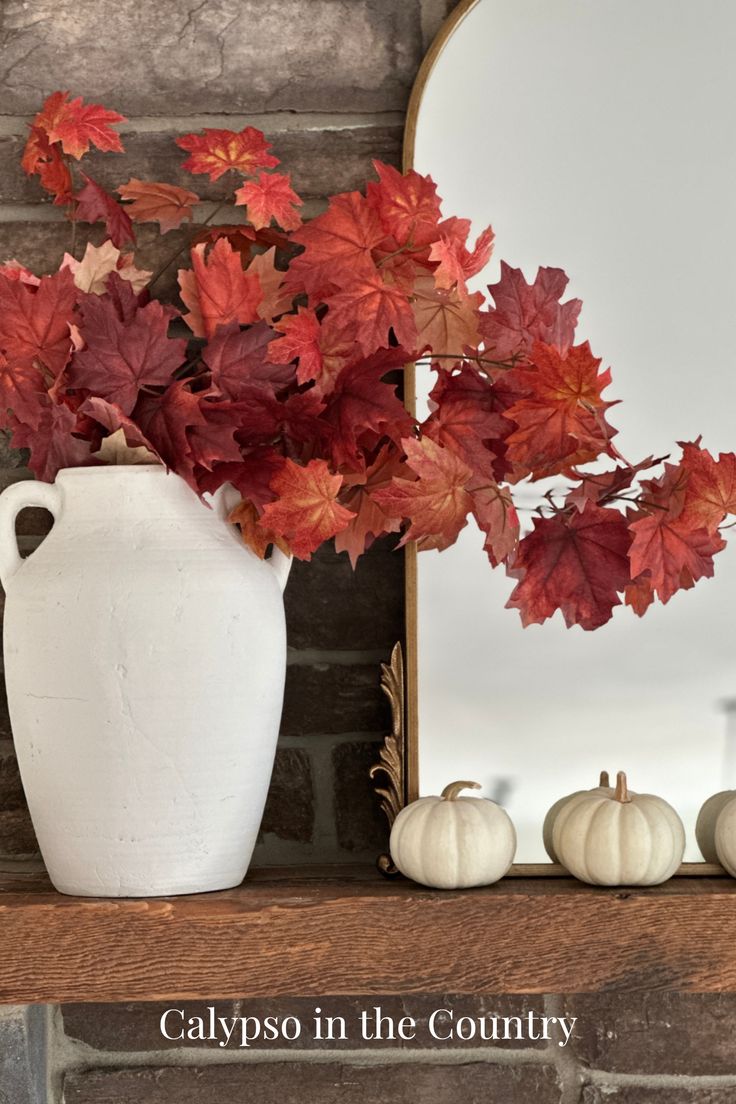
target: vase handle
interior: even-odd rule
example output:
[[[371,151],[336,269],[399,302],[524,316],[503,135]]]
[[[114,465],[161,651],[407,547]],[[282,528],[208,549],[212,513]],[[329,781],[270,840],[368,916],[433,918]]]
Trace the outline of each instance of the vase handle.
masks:
[[[23,509],[29,507],[37,507],[47,509],[57,521],[60,513],[62,498],[60,489],[55,485],[35,480],[23,480],[10,486],[0,494],[0,581],[7,592],[9,582],[24,562],[19,552],[15,528],[15,524],[18,513]]]
[[[268,561],[274,572],[281,592],[285,590],[293,560],[292,556],[286,554],[274,545]],[[221,518],[226,521],[231,512],[240,501],[242,496],[235,487],[228,483],[216,490],[213,500],[217,505]]]

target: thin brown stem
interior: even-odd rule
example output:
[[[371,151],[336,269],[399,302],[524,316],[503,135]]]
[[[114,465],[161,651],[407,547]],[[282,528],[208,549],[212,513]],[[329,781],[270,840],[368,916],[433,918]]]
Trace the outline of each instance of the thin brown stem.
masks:
[[[148,285],[149,290],[154,286],[161,277],[191,244],[191,238],[176,250],[177,251],[156,271]],[[201,223],[197,224],[197,228],[210,224],[227,204],[227,201],[223,200],[207,218]]]

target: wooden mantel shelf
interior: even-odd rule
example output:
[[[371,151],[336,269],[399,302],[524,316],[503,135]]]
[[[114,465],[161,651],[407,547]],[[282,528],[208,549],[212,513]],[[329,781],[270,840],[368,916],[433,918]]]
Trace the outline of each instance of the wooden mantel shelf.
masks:
[[[630,990],[736,991],[736,881],[726,878],[677,878],[661,887],[644,890],[597,890],[563,878],[508,879],[486,889],[447,893],[427,890],[400,879],[387,881],[370,868],[337,868],[257,871],[238,889],[198,896],[142,900],[96,900],[58,896],[41,873],[0,872],[0,1002],[108,1001],[230,998],[281,996],[378,995],[422,993],[567,992]]]

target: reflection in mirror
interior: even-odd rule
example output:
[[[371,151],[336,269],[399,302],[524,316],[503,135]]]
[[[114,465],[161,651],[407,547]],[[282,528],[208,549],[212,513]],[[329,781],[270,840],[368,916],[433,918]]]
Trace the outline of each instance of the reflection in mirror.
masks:
[[[423,90],[417,120],[413,166],[435,178],[447,214],[472,215],[476,233],[492,221],[496,234],[495,254],[476,287],[498,280],[500,258],[521,269],[531,281],[539,265],[560,266],[570,275],[569,293],[584,302],[576,341],[588,339],[614,375],[606,397],[624,400],[608,417],[618,429],[617,446],[631,460],[676,451],[675,442],[699,436],[713,453],[736,447],[736,371],[732,333],[736,308],[736,131],[736,4],[728,0],[479,0],[448,38]],[[520,833],[517,862],[545,861],[541,827],[545,811],[561,794],[596,785],[600,770],[626,769],[632,789],[659,793],[678,809],[688,830],[687,862],[701,859],[692,832],[698,808],[707,795],[736,781],[736,539],[717,557],[715,578],[650,609],[642,621],[623,607],[598,631],[567,630],[558,614],[544,625],[522,629],[517,611],[503,609],[514,582],[488,567],[479,532],[468,526],[455,547],[418,557],[419,783],[421,794],[438,793],[452,778],[474,778],[507,807]],[[418,409],[425,413],[430,372],[418,369]]]

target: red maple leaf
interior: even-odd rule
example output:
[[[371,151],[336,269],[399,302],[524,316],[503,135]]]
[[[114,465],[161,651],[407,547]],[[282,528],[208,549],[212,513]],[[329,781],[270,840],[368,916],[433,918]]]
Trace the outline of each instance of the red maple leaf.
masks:
[[[688,473],[688,478],[684,512],[689,523],[701,525],[710,531],[715,530],[723,521],[727,515],[736,513],[736,457],[734,453],[720,454],[717,461],[707,450],[703,449],[696,443],[681,443],[683,454],[682,464]]]
[[[41,372],[31,363],[15,360],[11,364],[0,351],[0,425],[6,428],[10,425],[13,415],[19,421],[34,429],[38,429],[44,410],[44,402],[48,393]]]
[[[273,341],[269,349],[269,355],[274,363],[286,364],[298,359],[296,374],[298,382],[302,384],[319,378],[323,368],[323,358],[320,342],[321,329],[319,321],[314,311],[300,306],[296,315],[286,315],[274,324],[274,329],[283,336]]]
[[[418,475],[415,480],[394,478],[389,486],[375,492],[372,497],[389,517],[409,521],[409,526],[401,542],[416,540],[420,550],[433,549],[443,550],[454,543],[460,531],[467,524],[467,516],[473,506],[473,500],[467,489],[473,472],[455,453],[427,438],[418,441],[407,437],[402,443],[407,456],[407,465]]]
[[[274,332],[264,323],[259,323],[243,331],[235,322],[219,328],[202,353],[203,359],[210,371],[213,388],[228,399],[238,400],[253,392],[254,385],[265,389],[271,394],[289,385],[295,378],[294,365],[281,365],[272,356]]]
[[[129,449],[144,448],[156,456],[157,454],[152,443],[145,437],[140,428],[120,407],[96,396],[90,396],[80,405],[78,413],[82,416],[88,417],[107,429],[110,435],[122,428]]]
[[[341,502],[355,514],[348,526],[335,537],[335,548],[337,552],[347,551],[354,569],[359,558],[378,536],[400,530],[401,521],[397,518],[389,518],[373,497],[374,492],[389,487],[394,478],[409,475],[409,470],[395,445],[384,444],[375,458],[364,470],[345,474]]]
[[[521,540],[517,554],[507,566],[508,575],[519,580],[506,606],[520,610],[523,626],[542,623],[560,609],[568,627],[577,624],[586,630],[596,629],[611,619],[613,608],[621,603],[619,596],[630,582],[629,549],[631,538],[624,518],[619,511],[587,503],[583,511],[561,512],[552,517],[535,518],[533,531]]]
[[[438,235],[438,225],[441,215],[440,202],[434,182],[428,177],[411,170],[404,174],[387,164],[374,160],[373,165],[379,177],[379,183],[370,183],[367,188],[368,201],[380,219],[385,236],[393,238],[399,247],[407,246],[414,250],[420,250],[436,240]]]
[[[212,493],[225,483],[229,483],[236,488],[244,499],[253,502],[260,512],[275,497],[270,485],[271,481],[284,464],[284,457],[272,447],[258,447],[251,449],[244,449],[242,459],[238,462],[218,463],[213,466],[211,471],[201,468],[197,469],[196,475],[200,493]]]
[[[72,273],[66,268],[52,275],[43,277],[37,286],[0,274],[0,348],[15,371],[39,362],[55,377],[61,372],[68,360],[71,350],[70,324],[73,320],[77,294]]]
[[[601,504],[618,496],[630,487],[639,473],[649,469],[662,462],[666,457],[656,459],[652,456],[634,465],[622,463],[612,469],[601,472],[581,472],[574,468],[564,470],[563,474],[568,478],[579,481],[577,486],[566,496],[566,503],[582,510],[588,501]]]
[[[144,436],[153,446],[168,468],[173,469],[195,487],[192,472],[191,447],[187,432],[191,427],[205,425],[205,418],[201,409],[199,397],[191,392],[184,381],[174,381],[162,395],[141,394],[131,419],[139,426]]]
[[[30,448],[29,467],[39,479],[52,483],[61,468],[80,466],[91,463],[90,442],[74,435],[77,425],[77,416],[66,406],[53,403],[47,400],[41,412],[40,418],[35,428],[13,420],[12,444],[14,448]]]
[[[359,276],[347,288],[327,299],[334,326],[352,329],[355,340],[365,356],[369,356],[378,350],[390,347],[391,332],[400,345],[412,350],[417,340],[417,328],[410,303],[405,293],[397,286],[386,283],[378,271]]]
[[[38,126],[32,126],[25,148],[21,164],[27,175],[38,175],[43,188],[54,196],[55,205],[70,204],[73,199],[73,187],[70,169],[58,145],[50,142],[45,131]]]
[[[485,476],[475,476],[468,486],[472,496],[473,514],[480,529],[485,535],[484,548],[493,567],[507,560],[515,554],[519,540],[519,520],[509,488],[500,486],[489,474]]]
[[[190,457],[194,464],[211,470],[219,463],[239,462],[241,458],[240,448],[235,439],[235,434],[238,427],[238,404],[227,401],[214,401],[206,398],[198,400],[202,420],[187,426],[187,438]]]
[[[479,236],[472,251],[467,248],[466,239],[470,229],[470,220],[453,219],[452,224],[463,223],[464,236],[460,237],[443,229],[447,224],[440,224],[441,237],[431,247],[430,260],[438,263],[434,276],[436,286],[447,288],[457,284],[464,288],[467,280],[477,274],[488,264],[493,250],[494,233],[490,225]]]
[[[384,232],[376,212],[357,191],[332,197],[327,212],[311,220],[292,235],[292,241],[305,247],[304,252],[290,263],[288,278],[291,287],[303,286],[313,300],[318,301],[341,287],[349,287],[357,277],[376,272],[371,250],[383,240]]]
[[[440,369],[437,381],[429,396],[431,413],[422,426],[422,434],[457,453],[471,468],[486,472],[494,455],[492,442],[510,432],[509,423],[496,411],[493,386],[488,380],[465,365],[456,375]]]
[[[568,283],[567,275],[560,269],[540,267],[533,284],[527,284],[521,271],[501,262],[501,273],[499,281],[487,289],[494,299],[495,307],[480,313],[480,327],[486,348],[493,357],[499,360],[506,360],[516,356],[524,357],[529,355],[535,342],[554,345],[563,353],[572,344],[578,317],[582,304],[575,299],[559,303]]]
[[[176,144],[191,155],[183,162],[183,168],[193,173],[208,175],[211,181],[217,181],[226,171],[235,170],[244,175],[249,175],[262,168],[274,168],[280,161],[269,152],[271,147],[262,132],[247,125],[239,133],[225,129],[205,128],[201,134],[187,134],[176,139]]]
[[[263,295],[257,275],[244,270],[240,256],[225,238],[219,238],[207,255],[205,243],[197,244],[191,251],[193,270],[178,270],[181,296],[190,313],[183,318],[196,336],[212,338],[219,326],[235,321],[245,325],[259,321],[258,308]]]
[[[335,465],[354,467],[359,461],[360,447],[367,437],[373,445],[382,435],[398,443],[412,429],[414,422],[397,396],[395,386],[382,381],[387,372],[401,364],[406,363],[407,357],[403,349],[392,349],[343,368],[336,379],[334,389],[326,398],[326,409],[321,419],[331,432],[329,441]]]
[[[307,560],[322,543],[346,528],[354,515],[336,500],[343,480],[341,475],[331,473],[328,465],[324,460],[316,459],[302,467],[287,458],[271,482],[271,487],[277,499],[266,506],[261,519],[262,525],[287,541],[296,557]]]
[[[132,177],[128,183],[116,188],[123,200],[130,201],[124,209],[133,222],[158,222],[162,233],[178,228],[184,220],[191,220],[193,216],[192,208],[201,201],[196,194],[180,187],[164,183],[142,181]]]
[[[285,230],[294,230],[303,224],[297,208],[304,203],[291,187],[290,175],[262,172],[256,180],[247,182],[235,192],[235,205],[247,205],[248,220],[257,229],[269,226],[272,220]]]
[[[78,201],[75,216],[79,220],[93,223],[99,221],[105,222],[107,234],[115,246],[120,249],[128,242],[135,243],[135,236],[130,217],[121,204],[96,182],[82,172],[86,184],[76,197]]]
[[[69,101],[69,92],[55,92],[47,98],[41,110],[34,119],[32,126],[44,131],[52,143],[60,142],[63,152],[78,160],[87,153],[91,145],[105,152],[123,152],[120,135],[112,129],[112,124],[126,121],[124,116],[96,104],[84,104],[81,97]]]
[[[630,555],[632,580],[644,574],[664,604],[683,586],[683,579],[690,584],[704,577],[712,577],[714,571],[713,556],[726,546],[716,529],[707,529],[697,511],[686,511],[690,475],[686,464],[666,464],[664,473],[659,479],[643,481],[638,510],[630,512],[629,523],[632,539]]]
[[[593,356],[587,342],[561,353],[553,346],[536,343],[532,349],[533,366],[515,372],[516,384],[526,390],[526,396],[512,405],[503,415],[517,426],[506,438],[506,459],[514,465],[514,478],[519,479],[531,474],[535,480],[555,474],[570,466],[587,462],[610,450],[609,442],[616,432],[605,420],[605,411],[613,404],[602,399],[602,392],[611,382],[610,370],[599,372],[601,361]]]
[[[126,414],[130,414],[136,403],[140,389],[145,386],[163,386],[170,383],[174,372],[181,366],[185,357],[186,341],[167,337],[170,314],[158,301],[152,301],[123,320],[112,297],[89,296],[82,305],[80,331],[86,342],[86,347],[74,355],[67,373],[68,385],[73,388],[82,388],[118,406]]]

